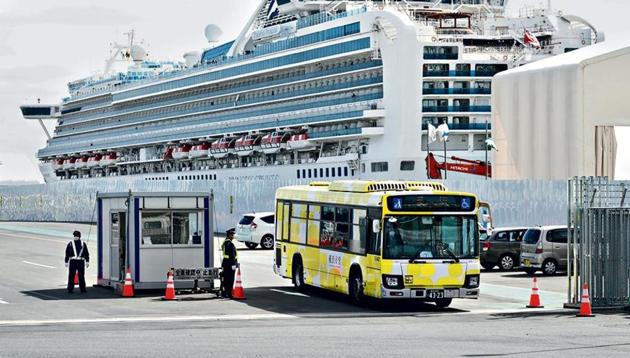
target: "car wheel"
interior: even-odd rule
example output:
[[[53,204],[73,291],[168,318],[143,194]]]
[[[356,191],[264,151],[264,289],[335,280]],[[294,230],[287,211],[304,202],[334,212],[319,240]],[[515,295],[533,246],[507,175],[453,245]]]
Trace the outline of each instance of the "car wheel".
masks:
[[[351,276],[349,282],[349,286],[348,288],[350,297],[353,303],[357,305],[362,305],[364,302],[364,289],[361,274],[355,271]]]
[[[248,248],[253,250],[254,249],[258,246],[258,244],[250,242],[245,242],[245,246]]]
[[[441,299],[436,299],[435,302],[436,306],[441,309],[446,308],[451,304],[453,299],[451,298],[443,298]]]
[[[534,268],[525,268],[524,271],[525,271],[527,275],[532,276],[534,276],[537,270]]]
[[[481,262],[481,266],[486,270],[492,270],[494,268],[495,264],[493,264],[486,262]]]
[[[261,239],[261,243],[260,244],[262,249],[270,250],[274,248],[274,239],[272,235],[266,235]]]
[[[557,265],[556,261],[552,259],[549,259],[544,261],[542,267],[542,271],[544,275],[555,275],[557,271]]]
[[[514,258],[510,255],[505,255],[501,256],[499,260],[499,266],[501,270],[506,271],[512,270],[514,268],[515,264]]]
[[[294,286],[297,291],[303,291],[305,286],[304,279],[304,271],[301,259],[297,258],[299,259],[294,259],[292,275],[292,279]]]

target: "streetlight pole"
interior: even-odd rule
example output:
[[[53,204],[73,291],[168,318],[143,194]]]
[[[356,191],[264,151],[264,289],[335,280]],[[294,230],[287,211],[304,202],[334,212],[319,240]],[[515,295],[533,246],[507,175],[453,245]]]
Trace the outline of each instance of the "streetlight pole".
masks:
[[[488,159],[488,121],[486,117],[485,124],[485,139],[484,143],[485,155],[485,179],[488,180],[488,170],[489,166]]]

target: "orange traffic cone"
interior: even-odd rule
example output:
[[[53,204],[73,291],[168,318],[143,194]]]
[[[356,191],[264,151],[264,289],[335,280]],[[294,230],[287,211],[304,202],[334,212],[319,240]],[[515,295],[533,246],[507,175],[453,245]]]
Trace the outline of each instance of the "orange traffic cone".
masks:
[[[525,306],[528,308],[545,308],[541,304],[539,293],[539,290],[537,286],[537,280],[535,276],[534,275],[533,280],[532,290],[531,292],[529,305]]]
[[[131,272],[130,268],[127,268],[127,272],[126,272],[124,284],[122,293],[122,297],[134,297],[134,288],[131,276]]]
[[[584,282],[583,286],[581,300],[580,311],[577,317],[595,317],[592,313],[589,295],[588,284]]]
[[[167,284],[165,294],[166,295],[162,298],[165,300],[174,300],[176,299],[175,294],[174,282],[173,278],[173,274],[170,270],[168,273]]]
[[[245,299],[244,290],[242,284],[242,282],[240,268],[237,268],[235,284],[232,291],[232,298],[237,300],[241,300]]]
[[[74,284],[77,285],[79,284],[79,279],[78,272],[76,272],[74,278]]]

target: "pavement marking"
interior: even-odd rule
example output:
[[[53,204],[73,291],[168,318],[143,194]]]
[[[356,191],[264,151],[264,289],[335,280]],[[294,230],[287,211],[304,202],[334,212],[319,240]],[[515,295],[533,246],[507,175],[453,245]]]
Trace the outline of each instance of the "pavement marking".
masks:
[[[9,303],[5,301],[1,298],[0,299],[0,304],[9,304]]]
[[[531,289],[510,286],[491,284],[486,284],[482,283],[479,294],[497,297],[506,298],[528,302],[531,293]],[[557,292],[540,290],[539,292],[543,305],[549,306],[562,307],[566,300],[566,294]]]
[[[8,233],[3,231],[4,232],[0,232],[0,236],[10,237],[24,239],[42,241],[52,242],[60,244],[66,245],[69,240],[65,241],[57,240],[53,239],[37,238],[21,235],[13,234]]]
[[[35,263],[23,260],[22,263],[46,268],[54,269],[57,268],[52,266],[41,264]]]
[[[232,321],[255,320],[282,319],[294,319],[299,317],[292,315],[271,313],[273,314],[226,315],[185,316],[142,317],[97,318],[79,319],[40,320],[6,320],[0,321],[0,327],[7,326],[40,326],[51,325],[74,324],[105,323],[140,323],[163,322],[178,322],[201,321]]]
[[[268,291],[271,291],[281,293],[288,295],[298,296],[303,297],[311,297],[305,294],[294,292],[286,291],[278,289],[271,289]]]

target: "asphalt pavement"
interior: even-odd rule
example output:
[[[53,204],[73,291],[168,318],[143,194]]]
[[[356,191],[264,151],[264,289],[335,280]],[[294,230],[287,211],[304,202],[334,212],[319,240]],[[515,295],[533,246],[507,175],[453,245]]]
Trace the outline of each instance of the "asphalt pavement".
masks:
[[[85,225],[41,223],[0,223],[0,357],[81,356],[144,356],[167,357],[199,354],[203,356],[364,356],[379,354],[426,356],[499,356],[512,355],[535,356],[628,356],[630,352],[630,316],[622,313],[599,314],[593,318],[575,318],[575,311],[563,310],[567,280],[565,276],[543,277],[538,281],[545,310],[526,310],[532,278],[519,272],[482,272],[480,300],[455,300],[450,309],[440,310],[433,305],[408,302],[360,307],[349,304],[345,296],[314,289],[299,293],[293,290],[289,281],[278,277],[272,271],[273,251],[249,250],[239,245],[246,301],[232,301],[218,298],[210,294],[179,295],[180,301],[166,302],[159,299],[160,293],[146,293],[130,299],[120,298],[108,289],[89,287],[87,295],[65,293],[66,268],[63,263],[64,248],[75,228],[86,234],[95,230]],[[96,270],[94,265],[88,269],[88,287],[96,281]],[[93,256],[95,240],[92,236],[88,244]]]

